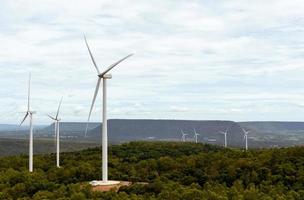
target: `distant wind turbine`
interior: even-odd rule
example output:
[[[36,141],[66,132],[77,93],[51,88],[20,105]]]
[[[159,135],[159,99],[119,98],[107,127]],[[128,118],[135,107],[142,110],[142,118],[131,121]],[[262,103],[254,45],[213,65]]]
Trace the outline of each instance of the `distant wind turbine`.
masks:
[[[227,147],[227,137],[228,129],[225,130],[227,131],[220,131],[218,132],[224,135],[224,147]]]
[[[201,135],[196,132],[196,129],[194,129],[194,135],[195,143],[198,143],[198,136]]]
[[[61,98],[57,111],[56,115],[57,116],[53,117],[50,115],[48,115],[49,118],[53,120],[54,120],[55,131],[56,145],[56,165],[59,169],[60,165],[60,157],[59,159],[60,155],[60,133],[59,128],[60,120],[62,119],[58,118],[61,106],[62,100],[64,98]]]
[[[244,133],[245,146],[246,152],[248,149],[248,133],[251,131],[247,130],[246,132],[246,130],[242,128],[243,133]]]
[[[112,78],[112,75],[107,73],[120,63],[128,58],[134,54],[130,54],[109,66],[106,70],[101,73],[100,72],[88,44],[85,36],[84,35],[84,39],[89,53],[94,66],[98,74],[97,73],[98,77],[97,83],[92,102],[88,118],[89,123],[92,111],[99,89],[101,82],[101,78],[103,82],[103,110],[102,114],[103,118],[102,123],[102,180],[103,184],[107,184],[108,182],[108,145],[107,124],[107,91],[106,80]],[[88,128],[88,122],[85,133],[85,137],[86,136]]]
[[[186,134],[182,131],[184,130],[181,130],[181,134],[182,134],[181,140],[182,142],[186,142],[186,136],[189,134]]]
[[[25,120],[29,117],[30,121],[30,126],[29,143],[29,172],[33,172],[33,114],[37,113],[35,111],[31,111],[30,104],[30,99],[31,81],[31,74],[29,75],[28,90],[28,99],[27,110],[25,115],[23,119],[20,124],[20,126],[22,125]]]

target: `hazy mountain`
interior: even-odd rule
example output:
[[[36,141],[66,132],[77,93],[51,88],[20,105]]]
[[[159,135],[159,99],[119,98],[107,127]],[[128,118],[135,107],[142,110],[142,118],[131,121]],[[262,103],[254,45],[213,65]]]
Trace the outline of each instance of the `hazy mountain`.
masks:
[[[110,119],[108,122],[108,128],[109,142],[114,143],[118,143],[137,140],[157,140],[180,141],[181,137],[181,130],[188,134],[187,141],[194,141],[194,128],[200,134],[198,138],[199,142],[201,142],[222,145],[224,142],[224,136],[218,132],[228,129],[227,141],[229,146],[235,146],[244,147],[243,133],[241,127],[251,130],[248,137],[249,147],[263,147],[286,146],[300,145],[304,143],[304,122],[241,122],[210,120],[203,121],[195,120],[163,120],[117,119]],[[61,135],[63,139],[76,139],[80,141],[87,141],[89,140],[95,142],[101,140],[101,123],[89,123],[87,138],[84,138],[84,134],[87,123],[67,122],[61,122],[60,125]],[[51,125],[43,129],[35,131],[35,137],[54,137],[54,124]],[[28,130],[18,132],[23,133],[24,137],[28,136]],[[18,135],[14,136],[12,131],[8,136],[20,138]]]
[[[29,127],[30,126],[22,126],[11,124],[0,124],[0,137],[17,137],[22,136],[28,133]],[[39,126],[35,126],[34,129],[36,131],[40,130],[46,127],[45,125],[37,125]]]
[[[9,124],[0,124],[0,131],[13,131],[20,130],[24,130],[28,128],[27,126],[23,126],[19,127],[19,125]]]
[[[223,143],[223,135],[219,134],[219,131],[225,130],[229,127],[230,133],[228,137],[229,142],[238,145],[242,143],[242,132],[238,124],[232,121],[219,121],[215,120],[211,121],[178,120],[156,120],[120,119],[113,119],[108,121],[108,133],[110,141],[121,142],[135,140],[164,140],[179,141],[181,137],[181,130],[188,134],[188,141],[193,141],[194,129],[200,134],[199,139],[200,142],[205,142],[221,144]],[[88,132],[88,137],[95,138],[100,138],[101,132],[101,127],[99,126],[94,129]]]
[[[291,132],[300,131],[304,132],[304,122],[290,122],[270,121],[262,121],[264,122],[258,121],[253,121],[251,122],[239,122],[239,124],[243,127],[245,127],[254,130],[258,132],[273,133]]]
[[[87,123],[83,122],[60,122],[60,133],[63,137],[63,135],[80,136],[84,136],[85,131],[86,129]],[[48,126],[40,131],[39,132],[38,134],[54,134],[54,123],[53,123],[49,126]],[[93,122],[88,124],[88,130],[94,129],[100,125],[100,123],[95,123]]]

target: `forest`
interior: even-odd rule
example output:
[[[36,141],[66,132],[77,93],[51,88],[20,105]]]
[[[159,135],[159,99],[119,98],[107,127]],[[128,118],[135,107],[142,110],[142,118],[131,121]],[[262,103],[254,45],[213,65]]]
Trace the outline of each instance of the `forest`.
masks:
[[[121,187],[118,192],[93,192],[88,182],[101,178],[101,148],[94,148],[61,154],[61,168],[55,168],[55,154],[34,155],[34,173],[28,173],[28,159],[27,155],[0,157],[0,200],[20,199],[24,200],[31,199],[39,200],[44,199],[73,200],[91,199],[120,200],[124,199],[141,200],[240,200],[269,200],[273,199],[280,200],[299,200],[304,199],[304,147],[299,147],[264,149],[260,149],[245,151],[241,149],[226,148],[205,144],[170,142],[132,142],[118,145],[109,146],[109,179],[114,180],[120,180],[133,181],[133,185],[126,187]],[[138,182],[146,182],[149,184],[135,184]]]

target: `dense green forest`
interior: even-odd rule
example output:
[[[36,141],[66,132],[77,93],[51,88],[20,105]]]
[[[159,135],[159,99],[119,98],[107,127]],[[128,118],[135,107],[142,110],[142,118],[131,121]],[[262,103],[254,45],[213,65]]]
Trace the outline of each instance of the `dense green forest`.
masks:
[[[109,178],[113,180],[126,180],[134,182],[148,182],[148,185],[137,184],[127,187],[123,187],[117,192],[92,192],[88,181],[101,178],[101,148],[95,148],[76,152],[62,153],[62,167],[58,169],[55,166],[55,154],[34,156],[34,172],[31,174],[27,172],[27,155],[0,158],[0,199],[57,199],[66,200],[71,199],[75,200],[82,199],[109,199],[119,200],[123,199],[162,200],[198,200],[205,199],[218,200],[232,199],[230,200],[253,199],[269,200],[273,199],[282,200],[304,199],[304,147],[260,150],[251,150],[247,152],[237,149],[226,149],[210,145],[189,143],[165,142],[133,142],[129,143],[111,146],[109,150]]]

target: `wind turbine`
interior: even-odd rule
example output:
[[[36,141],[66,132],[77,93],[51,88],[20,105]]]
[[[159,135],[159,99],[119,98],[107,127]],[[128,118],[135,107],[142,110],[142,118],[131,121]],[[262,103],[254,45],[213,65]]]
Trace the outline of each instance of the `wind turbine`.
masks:
[[[225,130],[227,131],[220,131],[218,132],[224,135],[224,147],[227,147],[227,137],[228,129]]]
[[[194,135],[195,143],[198,143],[198,136],[201,135],[196,132],[196,129],[194,129]]]
[[[106,70],[100,73],[99,68],[98,68],[94,58],[88,44],[85,36],[84,35],[84,39],[89,53],[94,66],[97,71],[98,75],[97,73],[98,78],[97,83],[94,94],[90,110],[88,118],[88,122],[90,121],[90,118],[99,89],[102,78],[103,86],[103,98],[102,127],[102,180],[103,184],[107,184],[108,182],[108,145],[107,124],[107,88],[106,84],[107,80],[112,78],[112,75],[107,73],[120,63],[128,58],[134,54],[130,54],[109,66]],[[85,133],[85,137],[86,136],[88,127],[88,123],[86,129]]]
[[[27,110],[25,115],[23,119],[20,124],[20,126],[22,125],[25,120],[29,117],[30,121],[30,126],[29,143],[29,172],[33,172],[33,114],[37,113],[36,112],[31,110],[30,105],[30,99],[31,81],[31,74],[29,74],[28,91],[28,99]]]
[[[61,105],[63,97],[62,97],[59,104],[56,115],[57,116],[53,117],[50,115],[48,115],[49,118],[53,120],[54,120],[55,131],[56,145],[56,165],[59,169],[60,165],[60,158],[59,160],[60,152],[60,135],[59,128],[60,120],[62,119],[58,118]]]
[[[248,149],[248,133],[251,131],[247,130],[246,132],[246,130],[242,128],[243,133],[244,133],[245,146],[246,152]]]
[[[186,142],[186,136],[189,134],[186,134],[182,131],[184,130],[181,130],[182,135],[181,140],[182,142]]]

